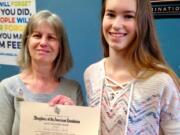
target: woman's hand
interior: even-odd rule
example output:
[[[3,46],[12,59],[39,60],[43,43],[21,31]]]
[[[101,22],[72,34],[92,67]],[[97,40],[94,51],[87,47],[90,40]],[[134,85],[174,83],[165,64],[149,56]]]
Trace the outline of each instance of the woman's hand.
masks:
[[[75,105],[74,101],[70,98],[66,96],[60,95],[55,96],[52,100],[49,101],[49,105],[52,106],[53,106],[57,104],[64,105]]]

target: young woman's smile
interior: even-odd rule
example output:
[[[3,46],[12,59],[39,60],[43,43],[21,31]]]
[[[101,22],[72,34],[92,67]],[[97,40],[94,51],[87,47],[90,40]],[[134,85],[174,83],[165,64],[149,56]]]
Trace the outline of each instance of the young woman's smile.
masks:
[[[110,49],[120,50],[124,49],[128,46],[135,40],[136,36],[136,4],[135,0],[107,0],[106,2],[105,11],[102,24],[102,28],[104,36],[109,45]]]

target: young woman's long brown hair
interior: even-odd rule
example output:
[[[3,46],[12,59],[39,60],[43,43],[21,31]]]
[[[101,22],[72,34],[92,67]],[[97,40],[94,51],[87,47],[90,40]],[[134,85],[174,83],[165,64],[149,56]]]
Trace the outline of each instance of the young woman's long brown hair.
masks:
[[[160,72],[164,72],[170,75],[173,79],[179,90],[180,90],[180,82],[178,78],[172,69],[167,65],[162,53],[160,47],[157,37],[155,28],[154,21],[151,4],[150,0],[136,0],[137,4],[137,11],[136,15],[137,27],[137,32],[135,44],[132,45],[134,46],[128,46],[126,55],[128,59],[134,66],[132,70],[130,71],[132,75],[136,75],[141,71],[146,71],[140,77],[139,75],[139,79],[144,79],[149,77],[155,73]],[[107,42],[106,41],[101,28],[101,33],[102,43],[104,51],[104,57],[108,57],[109,55],[109,46]],[[102,0],[101,21],[102,22],[104,16],[106,3],[106,0]],[[131,72],[134,71],[136,72]]]

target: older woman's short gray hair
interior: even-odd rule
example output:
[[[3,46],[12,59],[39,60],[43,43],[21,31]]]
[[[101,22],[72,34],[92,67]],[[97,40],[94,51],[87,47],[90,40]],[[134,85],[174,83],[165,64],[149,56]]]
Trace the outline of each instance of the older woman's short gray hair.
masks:
[[[26,26],[22,36],[22,43],[20,52],[18,58],[18,63],[22,70],[31,68],[31,57],[28,48],[28,42],[29,38],[28,37],[33,33],[34,29],[38,27],[42,22],[46,22],[50,24],[54,30],[59,40],[60,47],[59,48],[59,54],[55,60],[54,63],[53,72],[55,79],[58,79],[66,73],[72,68],[73,64],[73,62],[70,50],[69,48],[68,39],[63,23],[58,15],[55,14],[47,10],[44,10],[40,11],[31,16],[29,21]]]

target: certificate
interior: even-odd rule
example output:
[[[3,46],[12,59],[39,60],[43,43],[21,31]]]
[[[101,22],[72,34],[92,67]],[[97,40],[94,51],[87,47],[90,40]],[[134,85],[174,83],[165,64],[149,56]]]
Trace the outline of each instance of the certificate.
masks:
[[[53,106],[53,107],[46,103],[25,102],[21,102],[20,105],[20,135],[98,135],[99,128],[100,124],[100,111],[98,107],[89,107],[77,106],[59,105]]]

